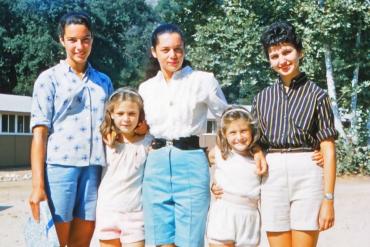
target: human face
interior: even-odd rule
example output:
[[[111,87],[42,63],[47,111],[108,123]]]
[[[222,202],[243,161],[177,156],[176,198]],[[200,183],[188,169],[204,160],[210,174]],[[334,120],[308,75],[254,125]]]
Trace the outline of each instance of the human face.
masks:
[[[281,43],[274,46],[269,47],[268,52],[269,61],[272,69],[278,73],[285,84],[289,86],[292,79],[300,73],[299,64],[299,60],[302,56],[302,52],[299,52],[292,44],[288,43]]]
[[[84,25],[80,24],[71,24],[65,26],[64,35],[63,37],[60,37],[60,42],[64,47],[66,51],[67,57],[67,62],[71,67],[79,72],[82,69],[84,69],[91,51],[93,40],[92,35],[88,28]]]
[[[135,135],[134,130],[137,127],[140,113],[139,106],[136,102],[126,100],[117,104],[114,108],[112,114],[111,112],[111,117],[113,120],[115,127],[125,136],[131,136]]]
[[[253,139],[252,129],[250,127],[248,122],[244,119],[240,118],[241,119],[234,120],[230,123],[228,125],[226,129],[225,135],[228,143],[233,150],[238,153],[244,155],[246,155],[249,149],[248,148],[251,143],[252,143]]]
[[[184,44],[180,34],[176,33],[163,33],[158,36],[158,42],[156,46],[151,48],[152,56],[157,59],[159,63],[161,70],[164,75],[166,80],[171,80],[173,73],[181,69],[183,62],[185,54],[184,48]]]

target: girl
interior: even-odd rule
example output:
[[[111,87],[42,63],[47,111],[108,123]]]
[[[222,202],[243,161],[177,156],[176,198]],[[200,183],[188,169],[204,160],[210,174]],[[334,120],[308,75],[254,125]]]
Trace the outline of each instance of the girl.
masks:
[[[94,69],[87,61],[92,48],[93,35],[89,16],[83,12],[71,12],[62,17],[59,24],[60,33],[59,38],[66,52],[66,59],[55,66],[41,73],[34,85],[31,115],[31,126],[33,133],[31,149],[32,182],[33,186],[29,201],[34,219],[38,221],[39,217],[39,202],[47,199],[55,224],[60,246],[89,246],[95,224],[95,214],[98,186],[100,182],[102,167],[104,163],[104,150],[99,128],[103,115],[104,103],[112,91],[112,85],[110,79],[104,74]]]
[[[207,236],[210,247],[223,246],[242,246],[255,247],[259,244],[260,238],[260,217],[258,209],[258,203],[260,195],[260,177],[256,172],[256,167],[251,151],[259,137],[257,122],[253,120],[251,115],[244,107],[236,106],[227,109],[223,114],[221,120],[221,127],[218,131],[217,136],[217,145],[209,154],[209,159],[211,163],[215,163],[215,169],[214,176],[218,183],[223,189],[223,193],[222,198],[213,201],[210,208],[207,229]]]
[[[107,145],[106,150],[107,169],[103,178],[98,192],[96,233],[102,247],[107,246],[119,246],[144,247],[144,227],[141,197],[141,191],[144,167],[148,147],[151,142],[149,135],[145,136],[135,134],[135,129],[144,117],[143,106],[143,102],[140,96],[136,91],[126,88],[121,88],[114,92],[110,97],[106,107],[104,119],[100,129],[103,137]]]
[[[269,26],[262,35],[261,40],[271,67],[279,76],[275,83],[261,91],[255,98],[253,107],[261,129],[261,143],[267,150],[267,159],[269,166],[269,174],[264,178],[261,188],[261,202],[262,224],[267,233],[268,239],[271,247],[279,246],[294,247],[311,247],[316,246],[319,232],[332,227],[334,223],[334,190],[336,170],[335,145],[334,141],[337,136],[337,132],[334,127],[334,119],[327,94],[306,76],[300,69],[300,60],[303,56],[302,42],[296,34],[294,28],[289,22],[279,21]],[[320,147],[324,160],[324,169],[314,165],[311,159],[312,151]]]

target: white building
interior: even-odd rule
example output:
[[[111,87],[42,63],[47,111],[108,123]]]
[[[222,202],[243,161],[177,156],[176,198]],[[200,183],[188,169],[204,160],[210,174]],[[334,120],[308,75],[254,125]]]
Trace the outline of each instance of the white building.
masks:
[[[30,115],[32,98],[27,96],[21,96],[4,94],[0,94],[0,167],[10,167],[25,166],[30,164],[30,145],[32,136],[30,129]]]

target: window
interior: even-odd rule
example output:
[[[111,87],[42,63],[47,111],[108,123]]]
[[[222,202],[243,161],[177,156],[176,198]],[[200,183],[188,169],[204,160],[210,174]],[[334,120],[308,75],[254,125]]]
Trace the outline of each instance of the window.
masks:
[[[31,117],[27,116],[18,115],[17,128],[17,132],[20,133],[28,133],[30,132],[29,130],[30,118]]]
[[[1,115],[1,132],[6,133],[30,133],[30,126],[29,128],[30,122],[30,116],[22,115],[2,114]]]
[[[14,133],[15,131],[15,115],[9,115],[9,132]]]
[[[207,123],[207,133],[216,133],[217,126],[216,121],[212,120],[208,120]]]
[[[2,132],[8,132],[8,119],[9,119],[8,115],[2,115]]]

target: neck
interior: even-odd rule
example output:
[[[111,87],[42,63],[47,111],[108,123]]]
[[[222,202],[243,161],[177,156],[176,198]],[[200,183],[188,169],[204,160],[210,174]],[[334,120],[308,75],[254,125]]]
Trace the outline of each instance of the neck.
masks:
[[[132,143],[136,141],[137,135],[136,136],[135,132],[131,132],[133,133],[121,133],[123,141],[123,142],[128,143]]]
[[[82,64],[78,64],[74,62],[67,58],[66,61],[68,64],[77,75],[81,78],[82,78],[85,72],[87,67],[87,63]]]
[[[174,72],[163,71],[162,69],[162,73],[164,77],[167,82],[172,79],[172,77],[174,73]]]
[[[296,77],[301,73],[300,71],[296,71],[296,72],[286,76],[281,76],[281,80],[282,80],[284,86],[289,87],[290,87],[292,80]]]
[[[247,157],[245,156],[250,156],[250,151],[251,150],[247,149],[243,151],[238,151],[234,150],[234,152],[242,156]]]

